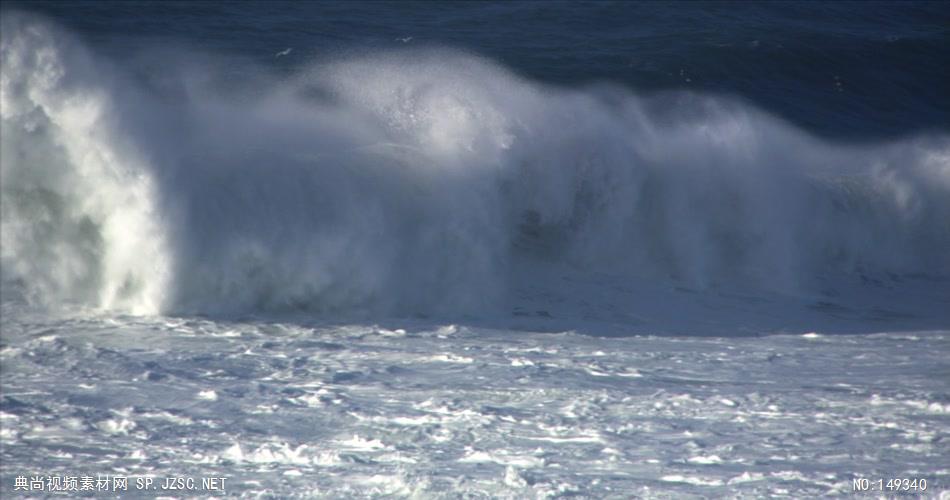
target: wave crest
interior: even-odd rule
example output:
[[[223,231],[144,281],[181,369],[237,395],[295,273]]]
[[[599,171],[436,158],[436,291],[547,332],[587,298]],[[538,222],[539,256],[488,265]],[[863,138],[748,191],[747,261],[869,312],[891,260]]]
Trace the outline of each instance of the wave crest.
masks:
[[[521,260],[704,288],[725,284],[794,291],[808,289],[837,274],[950,273],[950,137],[919,137],[885,144],[841,145],[814,138],[741,102],[716,96],[678,93],[642,96],[609,85],[570,90],[524,80],[489,60],[454,50],[393,51],[317,63],[283,80],[246,67],[240,85],[183,56],[155,58],[146,74],[120,69],[93,55],[56,28],[28,16],[8,15],[2,29],[2,234],[4,278],[19,280],[30,295],[48,302],[78,301],[139,312],[290,309],[468,313],[501,306],[512,291],[531,286],[531,277],[517,271]]]

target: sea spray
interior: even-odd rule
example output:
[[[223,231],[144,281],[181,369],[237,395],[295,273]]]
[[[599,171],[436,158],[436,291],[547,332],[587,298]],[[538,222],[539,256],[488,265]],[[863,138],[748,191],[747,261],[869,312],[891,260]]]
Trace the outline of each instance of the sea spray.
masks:
[[[46,303],[77,302],[136,312],[219,312],[292,309],[402,313],[478,313],[503,307],[515,287],[512,270],[518,258],[537,259],[553,270],[560,266],[704,289],[723,284],[798,293],[841,273],[876,277],[950,273],[950,140],[945,136],[921,136],[883,144],[844,145],[817,139],[738,100],[690,92],[641,96],[607,85],[568,90],[528,81],[487,59],[457,50],[430,48],[369,53],[316,62],[290,76],[279,78],[249,64],[238,83],[217,73],[214,56],[156,56],[151,74],[123,69],[86,50],[68,34],[41,20],[12,12],[2,20],[2,236],[4,280],[19,282],[27,296]]]

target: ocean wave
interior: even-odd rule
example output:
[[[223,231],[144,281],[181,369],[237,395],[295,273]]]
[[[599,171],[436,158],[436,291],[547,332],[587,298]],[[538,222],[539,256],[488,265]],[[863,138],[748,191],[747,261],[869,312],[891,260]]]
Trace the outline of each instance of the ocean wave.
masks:
[[[950,273],[950,136],[933,134],[878,144],[839,144],[815,138],[737,99],[693,93],[638,94],[605,84],[570,90],[527,80],[490,60],[458,50],[433,48],[366,53],[316,62],[290,76],[278,76],[250,66],[236,72],[209,56],[145,52],[132,70],[91,52],[68,33],[38,18],[9,12],[2,19],[1,151],[2,275],[33,300],[50,304],[76,302],[139,313],[274,310],[471,313],[504,306],[519,258],[594,272],[703,288],[726,284],[792,292],[807,290],[836,274],[883,276]]]

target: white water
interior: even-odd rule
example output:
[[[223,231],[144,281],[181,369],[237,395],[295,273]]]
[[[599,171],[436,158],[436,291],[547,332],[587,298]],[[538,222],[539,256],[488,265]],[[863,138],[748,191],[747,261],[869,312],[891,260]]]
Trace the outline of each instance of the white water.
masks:
[[[252,66],[224,72],[213,56],[143,54],[135,72],[115,67],[57,28],[20,14],[4,16],[2,35],[2,252],[5,282],[35,301],[50,304],[70,302],[141,313],[309,310],[341,312],[481,314],[507,310],[515,296],[562,270],[702,290],[730,287],[797,296],[821,293],[840,277],[884,281],[906,276],[940,276],[950,272],[950,140],[946,135],[912,138],[885,144],[839,145],[814,138],[743,103],[719,97],[687,94],[644,96],[605,86],[569,90],[527,81],[492,62],[451,50],[397,51],[318,62],[290,77],[278,78]]]
[[[0,490],[8,499],[25,495],[13,489],[15,476],[130,476],[130,496],[224,494],[206,491],[142,491],[134,487],[137,478],[188,477],[226,477],[226,496],[245,498],[556,498],[575,495],[594,498],[823,497],[853,494],[854,478],[875,481],[873,497],[899,494],[877,489],[877,478],[926,479],[928,489],[900,492],[911,497],[946,498],[950,493],[948,361],[948,332],[886,333],[871,335],[774,335],[758,338],[645,336],[605,339],[571,333],[544,334],[406,321],[386,325],[211,321],[193,318],[37,314],[5,302],[0,367],[3,378]]]

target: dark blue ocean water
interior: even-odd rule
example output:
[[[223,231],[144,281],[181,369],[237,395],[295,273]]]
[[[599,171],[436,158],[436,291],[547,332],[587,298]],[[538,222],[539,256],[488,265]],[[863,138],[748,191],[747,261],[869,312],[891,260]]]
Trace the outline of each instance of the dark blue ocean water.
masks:
[[[465,49],[490,57],[531,78],[571,87],[610,81],[645,93],[673,89],[694,89],[744,98],[820,136],[862,141],[905,136],[926,130],[950,130],[950,4],[943,2],[648,2],[251,2],[56,1],[10,3],[6,6],[43,14],[74,31],[99,50],[119,59],[134,59],[142,48],[160,46],[232,56],[289,70],[319,59],[338,57],[353,52],[411,46],[444,46]],[[283,58],[274,55],[288,48],[293,50]]]

